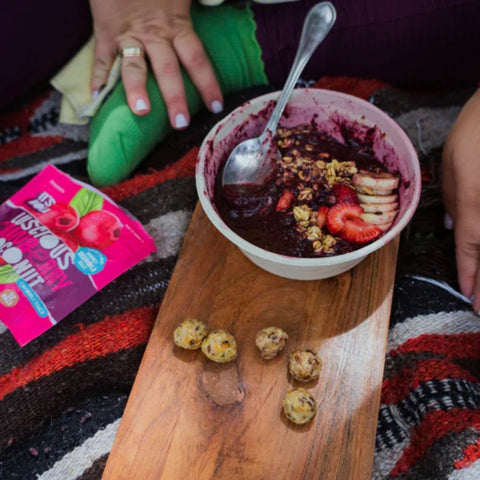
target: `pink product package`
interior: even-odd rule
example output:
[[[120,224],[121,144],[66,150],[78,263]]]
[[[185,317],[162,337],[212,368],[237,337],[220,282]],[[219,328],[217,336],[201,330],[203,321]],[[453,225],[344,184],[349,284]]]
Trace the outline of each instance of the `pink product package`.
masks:
[[[88,185],[73,179],[52,166],[47,166],[20,190],[0,206],[0,319],[10,330],[18,343],[22,346],[37,337],[58,322],[102,288],[155,250],[154,242],[139,222],[99,191]]]

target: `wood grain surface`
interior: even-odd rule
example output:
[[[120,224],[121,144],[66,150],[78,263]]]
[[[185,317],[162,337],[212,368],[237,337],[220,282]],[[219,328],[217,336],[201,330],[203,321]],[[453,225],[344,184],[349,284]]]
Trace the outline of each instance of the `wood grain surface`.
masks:
[[[398,244],[397,240],[392,242],[350,271],[331,279],[304,282],[279,278],[258,268],[211,226],[198,204],[144,356],[103,475],[103,480],[247,479],[252,480],[288,479],[359,480],[370,479]],[[284,394],[299,383],[289,377],[287,371],[288,353],[299,348],[315,349],[323,360],[323,367],[318,381],[304,384],[314,395],[319,409],[314,420],[305,426],[294,425],[284,418],[281,407]],[[229,364],[217,364],[207,360],[200,351],[185,351],[174,345],[172,335],[175,327],[187,317],[195,317],[205,322],[209,329],[225,328],[235,336],[239,350],[237,360]],[[290,335],[285,349],[275,360],[262,360],[254,343],[255,334],[261,328],[273,325],[283,328]]]

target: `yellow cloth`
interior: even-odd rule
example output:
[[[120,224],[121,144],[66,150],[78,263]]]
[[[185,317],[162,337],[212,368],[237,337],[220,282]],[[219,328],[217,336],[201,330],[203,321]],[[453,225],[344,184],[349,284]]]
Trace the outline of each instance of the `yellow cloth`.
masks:
[[[120,58],[117,56],[111,68],[106,86],[101,90],[96,98],[92,99],[90,88],[90,82],[92,73],[94,57],[94,40],[93,37],[87,43],[62,69],[50,82],[56,90],[63,94],[59,122],[64,123],[82,125],[87,124],[95,114],[105,98],[112,90],[120,79],[121,71]]]

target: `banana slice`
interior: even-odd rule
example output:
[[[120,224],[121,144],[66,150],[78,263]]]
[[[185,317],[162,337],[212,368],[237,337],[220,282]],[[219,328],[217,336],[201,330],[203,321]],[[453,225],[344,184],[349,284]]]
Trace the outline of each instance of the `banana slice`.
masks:
[[[389,188],[384,189],[379,187],[369,187],[358,185],[356,186],[355,187],[357,192],[362,193],[368,195],[377,195],[384,196],[391,195],[393,194],[393,190]]]
[[[383,195],[373,195],[358,193],[357,191],[358,200],[359,198],[360,203],[371,204],[387,204],[397,202],[397,194]]]
[[[397,211],[398,209],[398,204],[397,202],[393,202],[391,203],[380,204],[374,203],[360,203],[360,205],[363,209],[365,213],[383,213],[393,211]]]
[[[397,210],[381,213],[363,213],[359,216],[367,223],[378,225],[387,224],[393,222],[397,214]]]
[[[393,222],[391,222],[389,223],[377,225],[382,231],[386,231],[392,226]]]
[[[357,187],[368,188],[376,189],[382,191],[391,191],[398,188],[399,182],[399,178],[388,172],[362,172],[354,174],[352,181],[353,185]]]

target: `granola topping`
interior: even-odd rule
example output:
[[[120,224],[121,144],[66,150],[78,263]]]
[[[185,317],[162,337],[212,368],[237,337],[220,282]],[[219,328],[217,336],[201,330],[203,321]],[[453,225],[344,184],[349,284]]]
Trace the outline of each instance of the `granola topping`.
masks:
[[[308,257],[327,256],[350,252],[359,246],[328,230],[322,210],[332,207],[336,202],[334,190],[340,183],[355,191],[357,187],[353,183],[353,178],[363,172],[372,172],[376,174],[387,171],[373,155],[373,151],[366,146],[359,145],[352,141],[344,144],[315,129],[312,125],[299,125],[293,128],[279,127],[276,133],[275,141],[281,154],[276,175],[263,190],[243,188],[237,192],[226,192],[217,187],[217,202],[220,213],[228,225],[241,236],[252,243],[271,251],[288,255]],[[371,187],[362,184],[358,188],[368,194]]]

